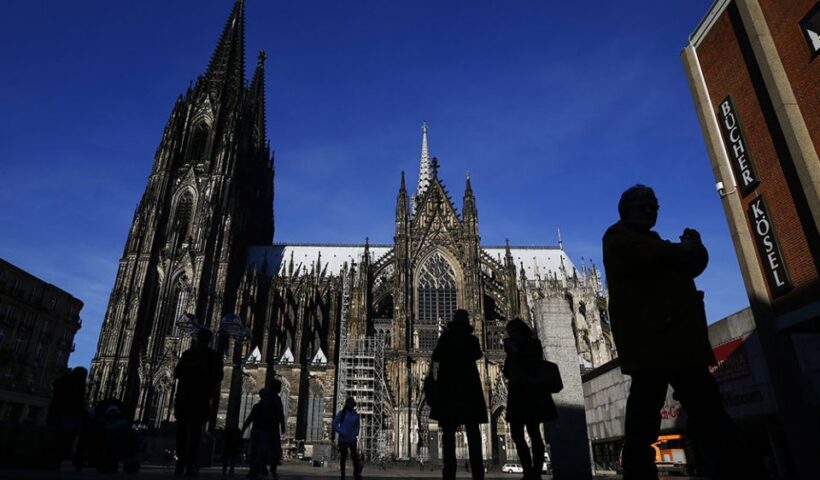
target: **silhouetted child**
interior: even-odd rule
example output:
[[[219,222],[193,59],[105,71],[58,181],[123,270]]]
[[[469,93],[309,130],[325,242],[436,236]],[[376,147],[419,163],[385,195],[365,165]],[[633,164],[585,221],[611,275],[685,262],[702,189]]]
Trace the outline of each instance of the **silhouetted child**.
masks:
[[[281,389],[281,381],[275,379],[270,388],[264,388],[259,392],[260,401],[254,405],[250,414],[245,421],[241,431],[244,432],[250,424],[254,424],[251,431],[251,449],[249,479],[264,474],[266,464],[270,464],[271,475],[274,480],[278,480],[277,468],[282,458],[281,435],[285,428],[282,402],[278,395]]]
[[[241,449],[242,433],[238,427],[229,427],[225,429],[223,440],[222,469],[222,475],[233,477],[235,466],[239,458]]]

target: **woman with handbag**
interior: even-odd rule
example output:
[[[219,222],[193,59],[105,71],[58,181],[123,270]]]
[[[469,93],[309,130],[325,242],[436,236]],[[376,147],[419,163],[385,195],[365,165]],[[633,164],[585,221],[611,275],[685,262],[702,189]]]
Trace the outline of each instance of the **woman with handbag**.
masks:
[[[355,409],[356,403],[353,397],[347,397],[342,410],[338,412],[332,423],[334,431],[338,434],[338,446],[340,453],[340,474],[341,480],[345,480],[346,476],[345,470],[347,457],[349,452],[353,463],[354,469],[353,473],[355,480],[361,480],[363,467],[358,454],[357,445],[360,426],[360,416]]]
[[[545,361],[541,344],[530,327],[521,318],[513,318],[506,326],[508,337],[504,339],[504,346],[507,356],[503,368],[503,372],[508,381],[508,399],[506,416],[524,473],[523,480],[537,480],[541,478],[542,467],[544,463],[545,445],[541,432],[541,424],[557,418],[557,410],[549,392],[555,389],[556,381],[560,383],[560,379],[550,378],[550,365]],[[525,427],[532,443],[531,449],[525,440],[524,429]]]

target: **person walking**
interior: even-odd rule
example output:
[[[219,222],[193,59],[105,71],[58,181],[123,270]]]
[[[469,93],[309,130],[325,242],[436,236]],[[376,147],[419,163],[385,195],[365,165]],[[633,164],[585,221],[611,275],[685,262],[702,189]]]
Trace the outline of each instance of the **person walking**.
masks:
[[[506,419],[509,423],[511,436],[516,447],[523,470],[523,480],[540,480],[545,457],[545,445],[541,431],[541,424],[557,418],[557,410],[548,389],[547,382],[538,375],[544,359],[542,345],[531,328],[521,318],[514,318],[507,323],[506,328],[508,337],[504,339],[504,347],[506,354],[503,372],[508,381],[508,396],[506,412]],[[524,432],[525,427],[531,443],[531,448],[527,443]]]
[[[285,427],[283,407],[279,394],[281,387],[281,381],[275,379],[269,388],[264,388],[259,392],[260,400],[252,408],[250,415],[246,418],[241,431],[245,432],[250,424],[254,425],[251,431],[251,457],[248,478],[253,478],[259,475],[265,475],[267,465],[269,465],[271,475],[274,480],[279,478],[277,469],[282,457],[281,440],[281,433]]]
[[[334,431],[338,434],[338,446],[340,453],[340,476],[342,480],[346,478],[346,461],[349,451],[354,467],[354,479],[359,480],[363,477],[361,474],[363,467],[358,454],[357,444],[360,427],[360,416],[355,409],[356,403],[353,397],[347,397],[345,401],[343,409],[337,413],[333,420],[332,426]]]
[[[191,348],[184,352],[174,370],[174,376],[177,381],[175,397],[175,416],[177,420],[177,460],[175,475],[197,476],[197,467],[198,447],[203,430],[212,409],[212,404],[216,398],[223,374],[223,363],[219,354],[210,347],[213,336],[210,330],[201,329],[197,332],[195,341]]]
[[[658,479],[651,443],[656,442],[661,422],[660,412],[669,384],[674,390],[674,396],[688,413],[687,427],[689,436],[706,455],[705,462],[711,478],[754,478],[754,471],[748,468],[755,460],[741,458],[740,436],[723,406],[719,387],[709,371],[715,360],[709,341],[702,292],[696,289],[694,279],[704,271],[708,262],[708,254],[697,231],[686,227],[677,243],[664,240],[653,230],[660,207],[652,188],[638,184],[623,192],[618,205],[620,220],[610,227],[603,237],[603,259],[609,290],[609,310],[612,329],[622,372],[631,376],[631,385],[625,413],[625,435],[622,459],[625,479]]]
[[[489,421],[478,369],[476,363],[483,355],[478,339],[472,334],[473,330],[467,310],[459,309],[454,312],[453,320],[449,322],[439,339],[432,354],[431,382],[426,381],[425,392],[430,408],[430,418],[438,421],[442,432],[443,480],[455,480],[457,468],[457,462],[455,450],[455,434],[459,426],[464,426],[468,443],[470,471],[474,480],[484,479],[484,470],[481,439],[479,425]]]
[[[87,371],[84,367],[76,367],[69,372],[57,378],[52,385],[53,396],[48,408],[46,424],[55,434],[58,442],[57,457],[53,466],[58,471],[63,460],[71,456],[73,446],[76,438],[83,435],[89,421],[89,415],[87,405],[85,400]],[[83,445],[84,441],[81,437],[72,460],[76,471],[82,470],[84,459]]]

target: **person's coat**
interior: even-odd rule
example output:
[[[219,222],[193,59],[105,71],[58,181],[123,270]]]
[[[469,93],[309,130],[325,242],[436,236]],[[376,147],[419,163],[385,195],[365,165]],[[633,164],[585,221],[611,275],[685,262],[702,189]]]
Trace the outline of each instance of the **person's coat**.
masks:
[[[337,434],[338,444],[352,444],[357,442],[360,429],[360,415],[354,410],[345,410],[343,409],[334,417],[332,425],[334,430]]]
[[[702,273],[708,262],[708,253],[700,242],[674,243],[664,240],[653,230],[643,231],[621,221],[609,227],[603,238],[603,257],[609,292],[609,311],[612,330],[622,372],[626,374],[663,369],[675,369],[712,365],[716,362],[709,342],[702,292],[696,289],[694,278]]]
[[[433,368],[437,368],[435,385],[436,391],[436,401],[430,405],[430,418],[437,420],[442,424],[459,425],[482,423],[488,423],[488,418],[484,395],[476,362],[483,356],[478,339],[472,334],[470,325],[455,325],[451,321],[451,326],[441,335],[432,355]]]
[[[530,336],[517,336],[504,339],[504,348],[507,356],[503,367],[503,372],[508,381],[508,393],[506,413],[507,422],[524,424],[534,422],[541,423],[556,419],[558,415],[554,402],[548,390],[547,383],[538,378],[539,367],[544,358],[541,344],[539,340]]]
[[[212,400],[215,398],[223,376],[223,363],[219,354],[208,346],[196,344],[183,353],[174,371],[174,376],[178,381],[175,396],[175,416],[179,418],[186,417],[194,419],[203,420],[208,417]]]

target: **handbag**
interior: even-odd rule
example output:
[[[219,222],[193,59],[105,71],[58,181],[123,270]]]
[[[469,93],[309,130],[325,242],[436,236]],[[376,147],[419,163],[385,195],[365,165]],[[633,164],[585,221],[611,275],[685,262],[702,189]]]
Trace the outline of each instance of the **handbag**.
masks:
[[[558,365],[556,363],[546,360],[542,360],[537,364],[536,375],[536,381],[539,383],[544,385],[549,393],[559,393],[563,388],[563,384]]]

